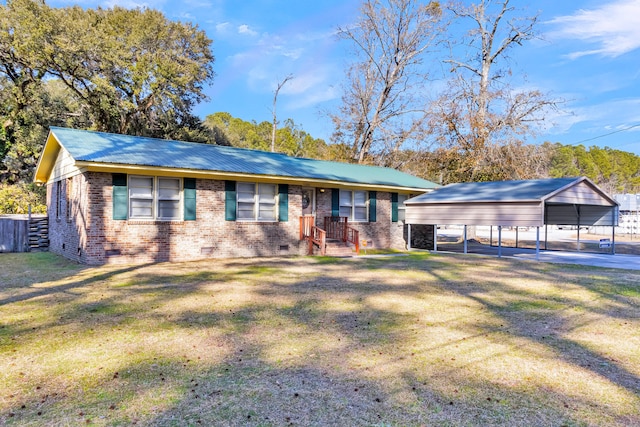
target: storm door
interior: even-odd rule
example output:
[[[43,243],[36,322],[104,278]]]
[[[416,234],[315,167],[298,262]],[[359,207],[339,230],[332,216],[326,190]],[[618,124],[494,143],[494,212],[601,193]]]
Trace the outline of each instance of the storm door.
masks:
[[[315,188],[302,188],[302,216],[311,216],[315,215]]]

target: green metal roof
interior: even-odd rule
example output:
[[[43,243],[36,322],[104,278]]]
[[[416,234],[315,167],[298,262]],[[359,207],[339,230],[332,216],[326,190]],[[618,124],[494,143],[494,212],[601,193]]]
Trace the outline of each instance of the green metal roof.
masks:
[[[494,202],[508,202],[542,200],[568,186],[586,179],[587,178],[557,178],[555,179],[521,180],[511,181],[480,182],[451,184],[437,189],[433,191],[410,199],[405,202],[407,204],[436,203]]]
[[[68,151],[75,161],[119,165],[130,165],[184,169],[225,173],[235,173],[326,181],[426,190],[438,187],[435,183],[389,168],[325,161],[287,156],[283,154],[206,144],[79,130],[51,126],[50,131],[59,143]]]

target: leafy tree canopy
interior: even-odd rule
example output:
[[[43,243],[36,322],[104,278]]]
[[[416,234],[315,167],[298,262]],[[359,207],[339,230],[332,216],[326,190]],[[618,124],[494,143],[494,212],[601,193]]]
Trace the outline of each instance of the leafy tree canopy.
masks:
[[[218,112],[205,117],[204,124],[213,135],[215,144],[235,147],[270,151],[271,141],[272,124],[266,121],[258,123],[254,121],[247,121],[237,118],[226,112]],[[275,151],[283,153],[291,156],[324,159],[332,158],[332,154],[324,140],[314,138],[302,129],[291,119],[286,119],[283,126],[276,131]]]
[[[640,157],[632,153],[606,147],[602,148],[595,146],[587,148],[581,145],[575,146],[565,146],[557,143],[546,145],[552,148],[553,152],[548,173],[550,177],[586,176],[610,194],[627,193],[640,193]]]
[[[146,136],[208,140],[209,135],[191,111],[196,104],[206,99],[203,88],[213,80],[213,56],[210,49],[211,40],[194,25],[167,20],[162,13],[151,9],[126,9],[119,7],[108,9],[84,9],[80,7],[51,8],[42,1],[24,0],[10,0],[0,7],[0,87],[2,91],[0,151],[3,160],[2,179],[11,182],[28,179],[44,139],[42,134],[50,124],[62,124],[104,131]],[[20,159],[26,160],[23,165],[11,165]]]
[[[25,183],[10,185],[0,183],[0,215],[5,214],[28,214],[30,210],[34,214],[39,214],[46,213],[46,206],[44,202],[45,196],[45,192],[43,187],[38,187],[33,184],[23,184]]]

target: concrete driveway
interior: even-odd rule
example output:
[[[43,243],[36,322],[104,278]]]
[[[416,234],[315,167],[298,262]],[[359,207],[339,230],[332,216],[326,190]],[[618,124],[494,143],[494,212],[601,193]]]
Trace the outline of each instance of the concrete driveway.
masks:
[[[611,268],[635,270],[640,270],[640,256],[632,255],[614,254],[616,255],[579,252],[547,251],[540,251],[539,262],[562,263],[584,265]],[[522,250],[523,253],[516,253],[508,256],[515,258],[536,261],[535,250]]]
[[[539,262],[561,263],[593,266],[609,268],[636,270],[640,270],[640,256],[634,255],[585,252],[548,250],[540,250],[539,257]],[[536,249],[516,248],[503,246],[500,250],[502,257],[509,257],[524,260],[536,261]],[[494,231],[494,246],[484,245],[473,245],[469,252],[475,254],[498,256],[499,249],[497,246],[497,236]],[[572,239],[569,233],[563,230],[556,230],[553,236],[554,240]],[[443,236],[458,237],[460,232],[449,230],[442,232],[438,231],[439,237]],[[534,232],[525,233],[521,232],[520,236],[522,240],[527,239],[535,240],[535,236]],[[503,233],[503,238],[515,238],[507,233]],[[438,251],[447,251],[444,245],[438,247]],[[639,242],[625,242],[625,244],[639,244]],[[479,235],[486,233],[486,230],[482,230]],[[459,253],[460,249],[453,252]]]

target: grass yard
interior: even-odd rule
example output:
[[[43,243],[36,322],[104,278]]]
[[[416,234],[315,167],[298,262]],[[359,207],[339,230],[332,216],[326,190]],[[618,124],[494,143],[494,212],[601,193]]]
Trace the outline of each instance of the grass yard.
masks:
[[[242,259],[136,266],[85,267],[47,253],[27,254],[0,254],[0,425],[101,425],[410,426],[433,425],[640,426],[640,272],[547,264],[449,254],[350,259],[312,258]]]

